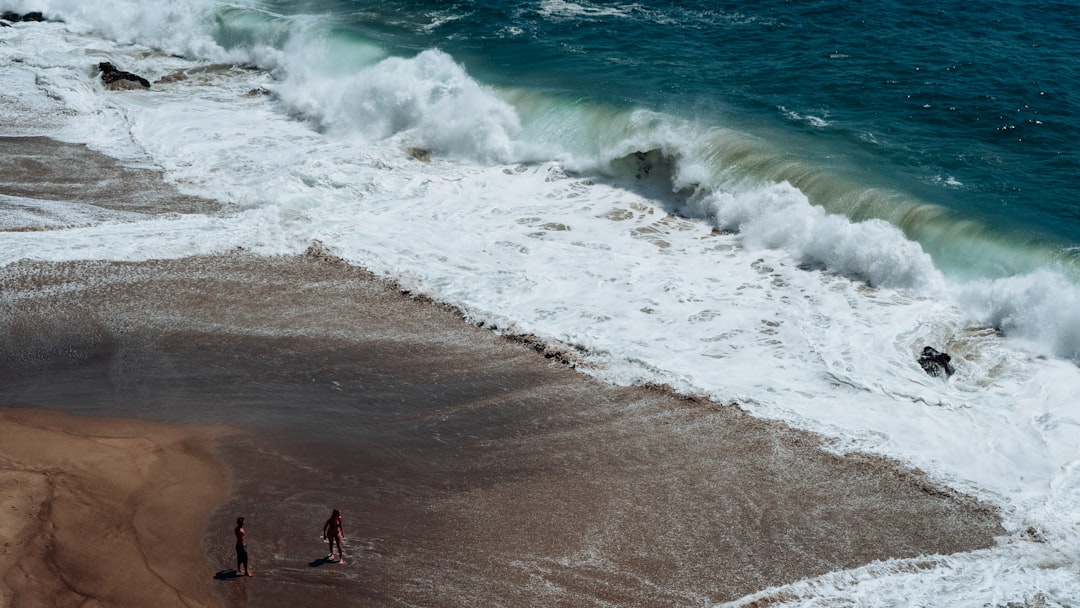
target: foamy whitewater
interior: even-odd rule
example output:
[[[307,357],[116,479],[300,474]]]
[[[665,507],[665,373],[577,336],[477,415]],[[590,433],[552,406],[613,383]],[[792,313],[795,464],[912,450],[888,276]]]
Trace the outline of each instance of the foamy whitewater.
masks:
[[[89,146],[133,166],[161,168],[179,190],[225,203],[220,215],[147,215],[0,195],[0,266],[23,260],[141,260],[221,253],[240,247],[265,255],[302,253],[317,241],[340,257],[464,310],[470,319],[509,333],[529,333],[580,354],[583,370],[615,384],[663,383],[826,435],[836,450],[887,454],[1002,508],[1009,535],[988,551],[878,563],[772,589],[727,605],[740,606],[768,597],[778,606],[1002,606],[1012,602],[1080,606],[1080,297],[1077,230],[1041,236],[1035,221],[1019,236],[933,197],[975,187],[943,165],[929,166],[924,181],[905,189],[901,169],[874,182],[873,133],[855,136],[837,161],[830,160],[829,112],[820,108],[776,107],[777,124],[722,108],[683,107],[652,89],[636,104],[626,87],[604,98],[540,76],[535,65],[495,76],[466,70],[467,60],[438,45],[398,45],[394,26],[426,36],[471,15],[464,5],[431,12],[424,20],[393,23],[391,8],[352,7],[331,13],[332,2],[256,4],[179,0],[162,5],[131,0],[0,0],[0,10],[39,11],[64,22],[20,23],[0,30],[0,104],[5,135],[41,135]],[[539,1],[528,2],[528,24],[638,20],[673,29],[685,15],[648,6]],[[155,80],[184,72],[145,91],[105,91],[94,66],[103,60]],[[951,354],[957,370],[948,380],[927,376],[916,359],[927,344]],[[525,18],[491,26],[493,45],[529,35]],[[385,29],[355,27],[366,11],[387,13]],[[741,24],[754,16],[728,13],[726,23]]]

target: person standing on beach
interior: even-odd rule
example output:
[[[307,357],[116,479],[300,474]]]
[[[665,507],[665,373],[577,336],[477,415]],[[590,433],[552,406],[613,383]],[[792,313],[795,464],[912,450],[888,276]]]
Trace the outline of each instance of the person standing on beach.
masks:
[[[342,543],[344,535],[342,524],[342,515],[339,509],[334,509],[329,518],[325,523],[323,529],[323,538],[328,541],[329,551],[328,560],[333,561],[333,549],[336,542],[339,557],[338,562],[344,564],[344,559],[342,547]]]
[[[248,566],[248,556],[246,544],[246,533],[243,526],[245,521],[243,517],[239,517],[234,532],[236,539],[237,566],[236,571],[238,575],[241,574],[241,565],[245,576],[252,576]]]

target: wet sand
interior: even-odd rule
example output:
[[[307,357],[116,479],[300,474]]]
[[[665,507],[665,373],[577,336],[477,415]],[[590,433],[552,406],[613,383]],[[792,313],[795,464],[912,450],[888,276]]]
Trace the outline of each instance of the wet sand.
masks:
[[[89,205],[105,210],[144,214],[167,213],[207,213],[220,210],[221,205],[213,201],[182,195],[164,181],[160,172],[152,168],[124,166],[107,156],[79,144],[66,144],[44,137],[0,137],[0,158],[6,159],[0,174],[0,194],[15,197]],[[0,222],[0,230],[42,229],[32,223],[14,223]],[[58,225],[71,225],[58,218]]]
[[[230,474],[228,494],[214,501],[210,481],[199,503],[212,510],[205,519],[160,513],[171,534],[203,541],[199,555],[179,554],[171,541],[147,538],[147,555],[187,559],[171,586],[200,599],[206,586],[224,606],[360,605],[367,606],[705,606],[782,584],[883,559],[965,551],[992,545],[1003,532],[995,510],[885,458],[829,454],[818,436],[748,416],[735,404],[709,403],[650,387],[622,388],[602,384],[562,363],[575,357],[466,323],[457,311],[399,292],[394,286],[315,247],[305,255],[264,259],[240,250],[219,256],[136,263],[81,262],[57,264],[22,262],[0,269],[0,403],[27,410],[9,410],[4,423],[47,407],[86,417],[100,434],[128,428],[123,416],[187,438],[191,426],[236,429],[225,438],[209,432],[199,454],[214,453]],[[54,463],[53,471],[84,470],[75,460],[50,461],[48,451],[0,463],[21,484],[2,496],[42,521],[35,471]],[[346,562],[329,563],[319,530],[333,507],[345,512]],[[155,500],[172,482],[136,492],[99,494],[96,509],[121,514]],[[41,571],[49,556],[28,549],[5,555],[4,592],[11,596],[21,570]],[[246,516],[254,578],[235,578],[232,527],[236,516]],[[81,535],[90,522],[61,519],[42,528],[46,538]],[[82,558],[54,566],[61,576],[98,553],[92,543],[73,541]],[[40,444],[59,451],[82,437],[53,433]],[[121,567],[96,576],[121,587],[132,580]],[[25,587],[48,593],[45,578]]]
[[[228,256],[130,264],[18,264],[5,270],[0,286],[27,295],[3,312],[12,341],[2,356],[0,400],[19,406],[61,408],[84,414],[132,416],[188,424],[230,425],[244,429],[218,447],[233,476],[232,492],[211,518],[203,541],[226,606],[286,606],[313,601],[387,605],[652,605],[693,606],[740,597],[763,588],[882,559],[961,551],[987,546],[1002,532],[994,511],[882,458],[866,456],[839,457],[821,450],[819,437],[748,416],[736,406],[682,398],[660,389],[607,387],[521,343],[466,324],[454,311],[400,294],[366,272],[317,255],[265,259],[239,252]],[[238,515],[247,516],[255,580],[232,579],[231,525]],[[320,526],[335,506],[345,512],[346,564],[326,564]]]

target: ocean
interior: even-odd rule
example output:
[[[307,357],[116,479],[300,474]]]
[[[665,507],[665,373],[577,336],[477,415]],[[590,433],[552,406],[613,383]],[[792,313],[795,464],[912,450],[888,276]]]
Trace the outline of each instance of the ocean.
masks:
[[[1041,601],[1050,606],[1080,606],[1080,150],[1080,5],[1039,0],[997,0],[983,4],[807,1],[719,2],[369,2],[360,0],[112,2],[0,0],[0,11],[42,11],[50,21],[0,28],[0,129],[5,136],[43,136],[91,148],[133,169],[162,169],[170,187],[221,206],[164,214],[0,193],[0,267],[29,261],[140,261],[245,251],[263,255],[300,254],[316,244],[335,255],[463,312],[469,321],[508,334],[530,335],[574,356],[580,370],[614,385],[663,384],[827,436],[835,450],[889,455],[1001,508],[1009,536],[991,549],[948,556],[917,566],[902,560],[833,573],[726,604],[740,607],[766,597],[776,606],[998,606]],[[154,82],[149,91],[105,91],[95,67],[105,60]],[[925,345],[950,354],[956,371],[949,378],[931,377],[916,362]]]

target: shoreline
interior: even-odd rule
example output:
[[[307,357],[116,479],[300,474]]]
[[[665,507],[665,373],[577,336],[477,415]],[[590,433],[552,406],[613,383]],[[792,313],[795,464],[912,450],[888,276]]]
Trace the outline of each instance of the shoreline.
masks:
[[[305,254],[263,258],[240,249],[217,255],[137,262],[82,261],[53,263],[22,260],[0,268],[0,401],[0,434],[40,437],[36,443],[0,441],[4,511],[25,512],[63,552],[34,548],[39,528],[6,521],[15,547],[0,598],[17,597],[15,606],[78,605],[88,595],[151,593],[155,598],[116,595],[103,605],[165,605],[182,597],[187,605],[243,607],[357,603],[373,606],[706,605],[747,596],[762,589],[886,559],[961,552],[992,546],[1005,532],[995,507],[945,487],[894,460],[873,455],[828,453],[818,435],[754,417],[737,407],[679,394],[667,387],[610,386],[575,369],[575,354],[528,335],[505,335],[469,321],[464,313],[340,260],[315,242]],[[346,564],[329,564],[319,530],[332,507],[345,513]],[[36,137],[28,155],[62,164],[89,154],[94,164],[106,161],[83,148]],[[228,576],[235,563],[231,530],[237,516],[246,516],[253,580]],[[87,192],[87,205],[121,207],[108,191]],[[95,486],[89,461],[123,476]],[[95,526],[114,544],[106,557],[85,531]],[[23,194],[32,194],[37,173],[25,170],[14,179]],[[164,195],[139,213],[170,213],[170,198]],[[117,173],[160,189],[157,173]],[[50,488],[65,500],[37,498]],[[80,509],[62,509],[77,494]],[[156,579],[137,583],[132,572]]]
[[[77,414],[144,418],[242,429],[216,450],[234,480],[204,527],[186,532],[203,539],[199,562],[220,568],[212,590],[226,606],[289,606],[301,601],[346,602],[362,596],[370,606],[448,606],[488,602],[519,606],[555,603],[701,605],[743,597],[760,589],[885,559],[964,551],[991,546],[1004,532],[995,509],[885,457],[859,454],[839,456],[823,451],[821,436],[750,416],[739,408],[676,394],[666,387],[616,387],[582,374],[535,342],[469,325],[456,309],[403,292],[360,268],[341,263],[315,248],[306,255],[266,259],[239,251],[220,256],[134,263],[18,263],[0,272],[2,283],[28,299],[9,303],[10,332],[24,347],[0,354],[1,401],[25,407],[61,406]],[[346,513],[347,564],[330,567],[316,532],[332,506]],[[231,579],[231,527],[237,515],[247,516],[255,584]]]
[[[202,547],[202,531],[216,506],[225,498],[228,484],[227,471],[213,454],[212,442],[224,433],[221,429],[190,428],[143,421],[77,417],[54,411],[0,408],[0,537],[4,541],[0,559],[0,603],[13,608],[28,606],[214,606],[218,604],[210,580],[210,566]]]

